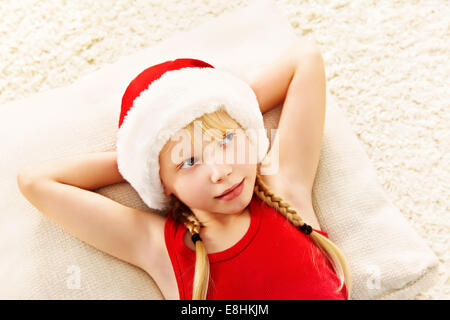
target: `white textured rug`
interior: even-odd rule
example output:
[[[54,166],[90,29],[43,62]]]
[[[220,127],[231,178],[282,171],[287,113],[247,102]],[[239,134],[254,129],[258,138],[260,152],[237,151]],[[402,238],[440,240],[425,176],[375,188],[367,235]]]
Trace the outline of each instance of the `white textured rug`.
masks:
[[[352,126],[377,170],[379,181],[395,204],[438,257],[443,266],[439,284],[415,299],[450,299],[449,261],[450,209],[449,167],[450,161],[450,89],[448,85],[450,70],[450,6],[447,0],[410,0],[360,1],[342,0],[314,1],[274,0],[285,13],[297,35],[314,40],[321,46],[327,69],[327,84]],[[247,6],[249,1],[228,1],[124,0],[68,1],[54,0],[36,1],[2,0],[0,6],[0,104],[31,95],[36,92],[70,84],[76,79],[137,50],[151,46],[181,30],[188,30],[225,12]]]

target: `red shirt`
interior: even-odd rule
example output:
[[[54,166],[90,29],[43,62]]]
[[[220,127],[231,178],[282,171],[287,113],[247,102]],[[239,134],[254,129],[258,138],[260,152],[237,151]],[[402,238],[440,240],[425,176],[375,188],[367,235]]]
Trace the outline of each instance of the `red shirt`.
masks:
[[[209,254],[211,280],[209,284],[207,299],[214,300],[347,300],[347,294],[345,284],[341,292],[335,293],[339,285],[339,279],[333,270],[332,266],[325,256],[309,237],[296,228],[283,216],[256,196],[253,195],[249,208],[251,219],[249,228],[241,240],[231,247],[223,251]],[[165,225],[165,240],[177,282],[180,300],[191,300],[195,263],[195,251],[186,246],[183,240],[184,233],[189,231],[185,226],[176,222],[169,211]],[[328,236],[326,232],[313,229],[323,235]],[[313,255],[316,264],[313,264]]]

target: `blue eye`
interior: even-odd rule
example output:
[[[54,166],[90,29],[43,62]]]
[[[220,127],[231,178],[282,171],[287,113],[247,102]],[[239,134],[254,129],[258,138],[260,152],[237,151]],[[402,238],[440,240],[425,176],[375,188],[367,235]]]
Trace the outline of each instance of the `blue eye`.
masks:
[[[223,138],[226,139],[228,137],[232,137],[228,140],[231,141],[233,139],[234,133],[230,133],[228,134]],[[222,146],[227,144],[228,143],[225,144],[221,142],[221,144]]]
[[[191,162],[192,159],[197,159],[194,157],[189,158],[188,160],[184,161],[181,167],[179,168],[183,169],[184,168],[184,164],[189,163],[187,162]]]

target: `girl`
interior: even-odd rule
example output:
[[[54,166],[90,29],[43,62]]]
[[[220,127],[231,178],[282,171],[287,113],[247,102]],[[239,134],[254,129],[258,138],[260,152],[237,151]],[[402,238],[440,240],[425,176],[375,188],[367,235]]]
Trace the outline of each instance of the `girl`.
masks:
[[[18,174],[18,184],[22,193],[35,207],[80,239],[99,249],[145,270],[156,282],[166,299],[348,299],[351,287],[348,268],[345,258],[320,227],[312,206],[312,188],[319,157],[325,110],[325,71],[320,51],[314,43],[304,40],[295,44],[249,85],[242,80],[203,61],[195,59],[178,59],[158,64],[144,70],[129,85],[123,95],[117,140],[117,152],[102,152],[53,161],[27,168]],[[151,210],[150,212],[128,207],[92,191],[103,186],[128,180]],[[269,152],[262,115],[285,99],[276,137]]]

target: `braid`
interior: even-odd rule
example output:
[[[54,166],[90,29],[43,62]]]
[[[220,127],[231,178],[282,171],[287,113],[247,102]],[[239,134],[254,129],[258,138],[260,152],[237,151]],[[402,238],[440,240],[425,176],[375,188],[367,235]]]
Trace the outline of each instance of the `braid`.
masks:
[[[336,291],[337,292],[342,289],[345,281],[347,285],[347,292],[349,297],[351,290],[351,283],[348,265],[345,258],[339,249],[326,237],[317,232],[313,231],[311,227],[305,223],[297,211],[290,207],[290,205],[281,198],[275,195],[262,180],[260,175],[257,171],[254,189],[254,193],[263,201],[268,205],[272,207],[283,215],[291,223],[296,227],[297,227],[305,234],[310,235],[311,239],[316,245],[319,250],[328,258],[334,269],[341,281],[340,286]],[[313,261],[314,259],[314,255],[312,255]]]
[[[256,182],[254,188],[254,193],[263,201],[275,209],[279,212],[291,222],[294,226],[299,227],[306,226],[305,222],[302,219],[295,209],[291,208],[289,203],[285,202],[282,198],[277,196],[269,190],[268,186],[263,182],[261,177],[257,172],[256,178]]]
[[[349,270],[345,258],[337,247],[328,239],[324,236],[312,230],[311,226],[307,225],[296,210],[292,208],[289,203],[285,202],[282,198],[275,195],[262,180],[258,172],[257,174],[254,189],[254,193],[264,202],[279,212],[291,223],[305,234],[310,235],[311,239],[317,246],[328,258],[341,281],[341,286],[335,291],[337,292],[342,289],[344,282],[347,282],[347,292],[349,296],[351,291],[351,286]],[[195,300],[206,300],[209,283],[213,279],[210,279],[210,268],[208,256],[204,244],[200,238],[195,244],[196,257],[192,299]],[[172,196],[172,210],[174,218],[177,222],[184,224],[191,234],[191,236],[195,235],[199,235],[202,224],[187,206],[174,196]]]
[[[198,237],[198,241],[195,241],[196,260],[195,265],[192,299],[195,300],[206,300],[207,293],[210,279],[210,268],[208,256],[204,245],[200,237]],[[195,235],[199,236],[202,225],[189,208],[177,198],[175,196],[171,196],[172,208],[174,219],[178,222],[185,225],[191,234],[191,236]]]
[[[199,220],[192,213],[190,209],[183,203],[180,200],[173,196],[172,199],[172,206],[175,220],[180,223],[184,224],[187,228],[190,231],[191,235],[200,233],[201,224]]]

